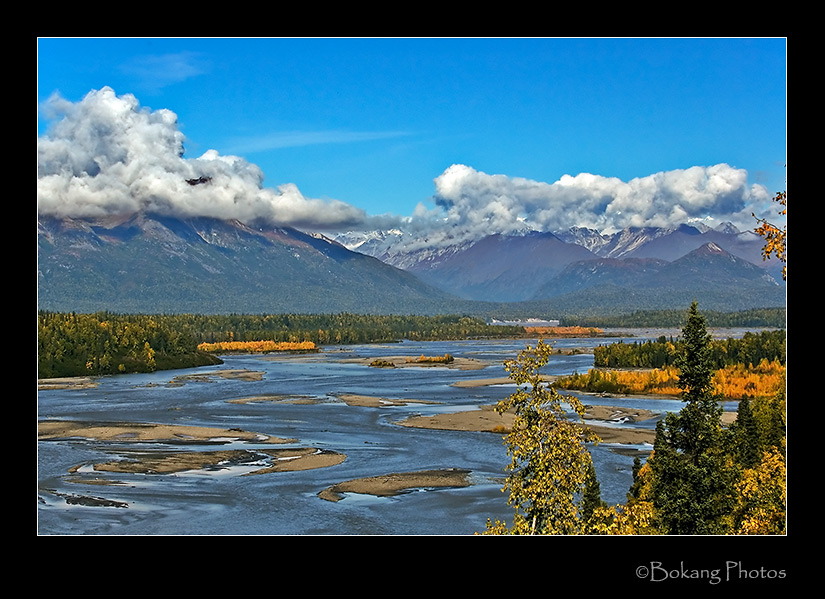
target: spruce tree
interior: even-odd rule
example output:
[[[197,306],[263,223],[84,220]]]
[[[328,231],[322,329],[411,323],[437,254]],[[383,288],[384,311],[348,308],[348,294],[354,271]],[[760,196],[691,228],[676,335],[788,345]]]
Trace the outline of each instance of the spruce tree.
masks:
[[[607,503],[601,499],[601,491],[594,464],[593,465],[592,460],[587,468],[587,478],[582,496],[581,509],[581,518],[586,521],[592,518],[595,511],[599,508],[607,507]]]
[[[698,311],[697,304],[694,300],[689,310],[686,324],[682,331],[683,340],[681,352],[677,355],[675,365],[679,370],[678,386],[681,390],[681,396],[686,405],[680,413],[680,445],[682,450],[696,460],[719,441],[722,409],[713,393],[713,369],[711,357],[711,337],[707,332],[704,318]]]
[[[726,517],[729,512],[731,475],[728,470],[722,445],[721,408],[713,392],[712,380],[713,370],[710,358],[710,336],[707,332],[704,317],[699,314],[695,300],[691,305],[682,334],[681,349],[676,361],[679,372],[679,385],[685,405],[678,414],[669,413],[658,425],[653,454],[649,461],[653,476],[652,495],[658,528],[670,534],[719,534],[727,531]]]
[[[757,465],[761,459],[762,453],[762,445],[757,422],[752,410],[750,400],[746,397],[739,401],[736,420],[729,429],[732,438],[733,452],[737,460],[746,468],[751,468]]]
[[[634,457],[632,470],[633,482],[630,487],[627,494],[627,500],[630,501],[634,499],[638,499],[640,495],[640,490],[643,482],[640,478],[640,473],[642,466],[639,456]]]

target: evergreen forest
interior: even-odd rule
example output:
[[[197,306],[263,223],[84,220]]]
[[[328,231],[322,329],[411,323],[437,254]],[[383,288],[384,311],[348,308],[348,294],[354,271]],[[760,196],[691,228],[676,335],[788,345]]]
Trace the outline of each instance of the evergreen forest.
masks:
[[[317,345],[334,345],[396,342],[404,339],[421,341],[481,338],[510,338],[524,335],[524,327],[491,325],[480,319],[466,316],[414,316],[342,314],[315,315],[295,314],[229,315],[182,314],[168,315],[121,314],[106,312],[83,314],[40,311],[38,315],[38,378],[47,378],[140,372],[200,366],[220,363],[219,358],[197,346],[204,344],[239,342],[313,343]]]
[[[313,314],[240,314],[220,315],[198,314],[131,314],[100,312],[86,314],[40,311],[38,315],[38,378],[128,373],[190,367],[219,363],[219,359],[200,349],[197,345],[230,342],[311,342],[317,345],[336,345],[395,342],[404,339],[417,341],[483,338],[516,338],[526,335],[522,326],[491,325],[481,318],[464,315],[419,316],[413,315]],[[673,355],[673,341],[662,339],[655,343],[597,347],[595,366],[654,367],[666,365]],[[715,316],[716,326],[740,326],[744,322],[757,326],[777,326],[784,323],[784,312],[758,310],[758,315],[750,311]],[[630,320],[652,326],[681,321],[685,315],[663,314],[657,311],[643,316],[638,312]],[[784,330],[753,342],[767,342],[784,350]],[[734,345],[745,345],[731,339],[723,350],[732,360]],[[625,321],[616,321],[609,326],[627,326]],[[750,347],[738,351],[753,351]]]
[[[745,332],[741,338],[714,339],[710,341],[708,348],[708,357],[714,368],[719,369],[736,364],[757,365],[764,360],[785,363],[786,343],[786,330],[780,329],[756,332]],[[631,368],[660,368],[674,365],[684,345],[684,340],[660,336],[657,340],[640,342],[622,342],[594,347],[594,367]]]

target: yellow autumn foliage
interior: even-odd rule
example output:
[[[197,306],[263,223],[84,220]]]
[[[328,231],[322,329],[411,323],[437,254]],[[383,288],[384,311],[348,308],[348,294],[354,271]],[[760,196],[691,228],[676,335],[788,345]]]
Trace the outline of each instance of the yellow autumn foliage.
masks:
[[[419,358],[409,358],[405,361],[408,363],[430,363],[441,364],[439,363],[448,364],[454,362],[454,357],[449,354],[445,354],[442,356],[426,356],[422,354]]]
[[[233,341],[210,343],[202,343],[198,345],[198,349],[209,353],[226,352],[241,352],[258,353],[288,351],[313,351],[317,349],[315,343],[310,341],[296,342],[279,342],[262,340],[260,341]]]
[[[785,383],[785,366],[777,361],[770,362],[763,360],[759,365],[753,366],[740,364],[717,371],[713,379],[715,392],[726,398],[735,399],[741,399],[745,397],[761,397],[772,396],[782,389]]]
[[[787,231],[784,225],[781,229],[777,226],[763,219],[757,218],[759,225],[755,230],[756,233],[765,239],[765,244],[762,249],[763,260],[768,260],[773,254],[783,263],[782,272],[783,280],[786,280],[787,271],[786,266],[787,259],[786,244]],[[787,215],[787,191],[783,191],[777,193],[773,199],[783,207],[779,210],[778,214],[784,217]]]
[[[735,511],[739,524],[738,534],[785,534],[786,484],[786,468],[784,456],[776,448],[764,453],[761,461],[756,467],[746,470],[737,486],[737,504]]]

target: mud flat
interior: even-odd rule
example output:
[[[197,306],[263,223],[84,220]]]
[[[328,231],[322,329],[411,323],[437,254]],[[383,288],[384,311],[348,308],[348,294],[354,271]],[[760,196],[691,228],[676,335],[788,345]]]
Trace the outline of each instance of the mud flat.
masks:
[[[414,489],[427,488],[448,488],[467,487],[471,484],[469,480],[470,470],[451,468],[440,470],[430,470],[401,473],[393,473],[351,480],[335,484],[321,491],[317,496],[328,501],[337,502],[344,498],[345,493],[367,494],[380,497],[391,497]]]

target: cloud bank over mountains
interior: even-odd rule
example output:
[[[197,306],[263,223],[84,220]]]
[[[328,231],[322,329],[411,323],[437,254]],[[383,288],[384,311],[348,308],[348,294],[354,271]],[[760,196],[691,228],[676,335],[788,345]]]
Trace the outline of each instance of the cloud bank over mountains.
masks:
[[[728,221],[748,227],[753,224],[752,212],[760,216],[772,216],[771,195],[763,186],[748,183],[748,172],[723,164],[657,173],[627,181],[586,173],[564,176],[552,183],[496,174],[490,175],[461,164],[452,165],[434,180],[435,190],[429,206],[422,201],[412,215],[368,215],[362,209],[341,201],[306,198],[294,184],[286,183],[275,188],[263,187],[263,172],[243,158],[209,150],[196,159],[184,157],[184,139],[173,111],[143,109],[132,94],[118,95],[109,87],[92,91],[75,104],[54,95],[43,109],[52,122],[48,132],[38,139],[38,213],[57,216],[88,217],[130,214],[149,210],[173,216],[231,218],[249,223],[262,222],[324,232],[399,227],[415,234],[467,239],[493,233],[511,233],[527,229],[558,231],[577,226],[611,232],[630,226],[673,226],[692,220],[704,220],[711,224]]]
[[[763,186],[748,184],[746,171],[722,163],[708,167],[696,166],[690,168],[657,173],[625,182],[616,178],[584,173],[575,176],[565,175],[553,183],[482,173],[464,165],[453,165],[435,180],[437,212],[443,212],[445,222],[459,229],[476,229],[488,227],[502,232],[513,231],[526,227],[544,231],[562,231],[574,227],[586,227],[605,232],[613,232],[629,227],[669,227],[697,220],[718,224],[725,221],[752,222],[751,212],[760,212],[771,197]]]

